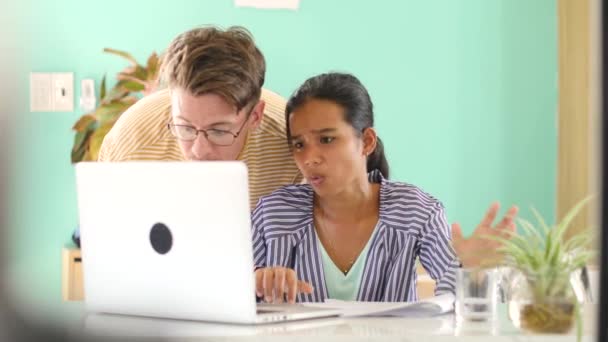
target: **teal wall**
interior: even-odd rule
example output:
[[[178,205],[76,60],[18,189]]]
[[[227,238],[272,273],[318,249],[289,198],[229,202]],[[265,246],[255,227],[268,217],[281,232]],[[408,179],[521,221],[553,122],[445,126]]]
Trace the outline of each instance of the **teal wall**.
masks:
[[[557,28],[555,0],[404,0],[400,1],[302,0],[300,11],[237,9],[231,0],[214,1],[178,0],[170,2],[109,0],[93,2],[69,0],[54,1],[30,0],[23,22],[26,71],[70,71],[75,73],[76,89],[82,78],[100,79],[106,71],[111,77],[126,64],[122,59],[101,52],[104,47],[128,50],[141,60],[153,51],[161,51],[176,34],[200,24],[243,25],[251,30],[268,61],[267,87],[287,97],[307,77],[330,70],[348,71],[357,75],[367,86],[375,103],[378,130],[385,143],[394,178],[416,184],[443,201],[450,221],[459,221],[469,233],[492,200],[527,208],[532,204],[549,217],[554,216],[556,172]],[[73,136],[70,125],[83,113],[29,113],[28,101],[23,99],[17,116],[12,167],[11,208],[13,281],[21,285],[29,299],[46,302],[49,313],[60,300],[60,251],[78,222],[73,170],[69,158]],[[25,92],[28,88],[26,72],[17,83]]]

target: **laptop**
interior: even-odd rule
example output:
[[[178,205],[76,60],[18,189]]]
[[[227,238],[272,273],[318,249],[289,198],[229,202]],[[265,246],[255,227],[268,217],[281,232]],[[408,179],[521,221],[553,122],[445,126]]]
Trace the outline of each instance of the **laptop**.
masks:
[[[117,163],[89,162],[79,163],[75,166],[80,223],[85,302],[86,311],[93,312],[204,321],[253,324],[336,316],[341,313],[335,310],[306,307],[302,305],[256,305],[247,168],[243,162],[215,162],[125,162]]]

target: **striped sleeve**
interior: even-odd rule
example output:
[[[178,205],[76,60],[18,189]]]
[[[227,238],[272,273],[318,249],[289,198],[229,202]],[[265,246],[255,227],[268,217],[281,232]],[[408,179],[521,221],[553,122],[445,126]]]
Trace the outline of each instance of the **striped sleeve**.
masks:
[[[438,295],[445,293],[455,293],[455,274],[459,264],[454,251],[451,245],[450,234],[450,228],[445,215],[444,208],[438,201],[434,206],[424,227],[421,241],[420,260],[423,266],[429,274],[436,282],[435,294]]]
[[[266,266],[266,243],[263,231],[264,225],[264,217],[263,213],[264,209],[263,201],[261,199],[260,201],[254,210],[252,214],[252,237],[253,247],[254,269],[262,268]]]

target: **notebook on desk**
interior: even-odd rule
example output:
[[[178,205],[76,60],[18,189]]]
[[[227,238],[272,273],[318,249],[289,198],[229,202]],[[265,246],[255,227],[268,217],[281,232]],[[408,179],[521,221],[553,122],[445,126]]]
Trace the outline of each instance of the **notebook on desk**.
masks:
[[[343,317],[356,317],[365,316],[370,317],[374,316],[411,317],[430,317],[453,312],[454,308],[455,296],[451,293],[447,293],[441,295],[421,300],[417,302],[368,302],[346,301],[329,299],[322,303],[305,303],[304,305],[309,307],[338,309],[343,312]]]
[[[80,220],[85,302],[87,311],[167,318],[251,324],[334,316],[340,312],[333,309],[308,308],[303,306],[264,306],[265,313],[258,313],[255,296],[247,168],[242,162],[142,162],[108,163],[80,163],[75,166]]]

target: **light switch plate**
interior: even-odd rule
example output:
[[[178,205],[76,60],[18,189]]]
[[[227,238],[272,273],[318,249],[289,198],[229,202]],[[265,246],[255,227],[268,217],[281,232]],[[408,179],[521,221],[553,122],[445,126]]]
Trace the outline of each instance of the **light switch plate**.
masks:
[[[53,111],[58,112],[70,112],[74,110],[74,78],[73,73],[52,73],[52,84],[53,106]]]
[[[51,73],[30,73],[30,112],[47,112],[53,110],[53,100],[51,94]]]
[[[30,75],[30,112],[70,112],[74,110],[74,78],[73,73],[36,73],[32,72]]]

